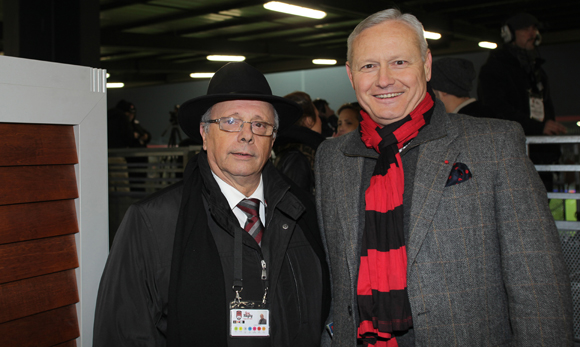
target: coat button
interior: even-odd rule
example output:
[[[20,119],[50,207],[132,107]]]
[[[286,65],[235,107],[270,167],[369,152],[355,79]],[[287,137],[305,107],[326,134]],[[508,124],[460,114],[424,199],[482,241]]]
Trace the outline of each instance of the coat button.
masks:
[[[282,228],[284,229],[288,229],[288,224],[283,224]]]
[[[348,308],[348,312],[351,317],[352,315],[352,308],[349,304]]]

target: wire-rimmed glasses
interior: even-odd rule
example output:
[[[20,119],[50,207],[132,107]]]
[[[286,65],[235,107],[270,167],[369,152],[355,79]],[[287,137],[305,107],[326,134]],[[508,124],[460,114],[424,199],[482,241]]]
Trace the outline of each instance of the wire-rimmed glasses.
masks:
[[[271,136],[277,129],[274,125],[263,121],[244,121],[240,119],[232,117],[225,117],[207,121],[204,123],[218,123],[220,130],[231,132],[239,132],[242,130],[244,123],[249,123],[253,134],[261,136]]]

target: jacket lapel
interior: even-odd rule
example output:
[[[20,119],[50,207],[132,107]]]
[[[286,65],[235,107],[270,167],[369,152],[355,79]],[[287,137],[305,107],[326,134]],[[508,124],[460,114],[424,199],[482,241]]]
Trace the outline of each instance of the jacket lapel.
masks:
[[[351,137],[344,142],[341,149],[345,157],[340,172],[340,184],[335,185],[343,191],[337,192],[339,196],[347,197],[344,204],[338,205],[341,226],[342,230],[347,230],[348,232],[342,235],[344,244],[345,256],[348,264],[351,283],[354,287],[358,278],[358,271],[360,252],[360,240],[362,236],[362,231],[364,227],[364,221],[359,217],[364,216],[365,202],[360,200],[363,196],[362,187],[363,173],[365,169],[365,159],[371,158],[376,160],[379,156],[374,150],[366,147],[361,140],[359,132],[357,131],[344,135]]]
[[[457,131],[442,107],[438,104],[433,115],[430,125],[419,140],[419,154],[414,181],[409,231],[409,240],[407,245],[408,265],[408,270],[410,270],[424,239],[431,227],[433,218],[437,210],[452,166],[459,154],[458,146],[449,146],[457,138]]]

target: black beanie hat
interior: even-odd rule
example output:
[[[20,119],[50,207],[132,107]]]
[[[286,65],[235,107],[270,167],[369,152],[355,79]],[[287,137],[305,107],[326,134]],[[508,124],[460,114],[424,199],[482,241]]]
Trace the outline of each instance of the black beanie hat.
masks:
[[[433,89],[451,94],[460,97],[468,97],[472,87],[472,83],[476,76],[475,68],[472,62],[468,60],[459,58],[443,58],[433,62],[432,67],[432,75],[430,83]]]

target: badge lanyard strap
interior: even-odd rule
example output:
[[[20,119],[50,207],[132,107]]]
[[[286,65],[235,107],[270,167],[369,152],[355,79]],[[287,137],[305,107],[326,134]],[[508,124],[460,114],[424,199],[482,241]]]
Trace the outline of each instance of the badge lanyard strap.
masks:
[[[242,258],[243,248],[242,242],[243,230],[236,228],[234,232],[234,279],[232,288],[236,294],[234,301],[239,304],[241,302],[241,298],[240,294],[243,290],[243,278],[242,274],[243,256]],[[265,306],[269,284],[267,273],[266,263],[264,259],[261,260],[262,272],[261,278],[264,282],[265,286],[264,294],[262,302]]]

